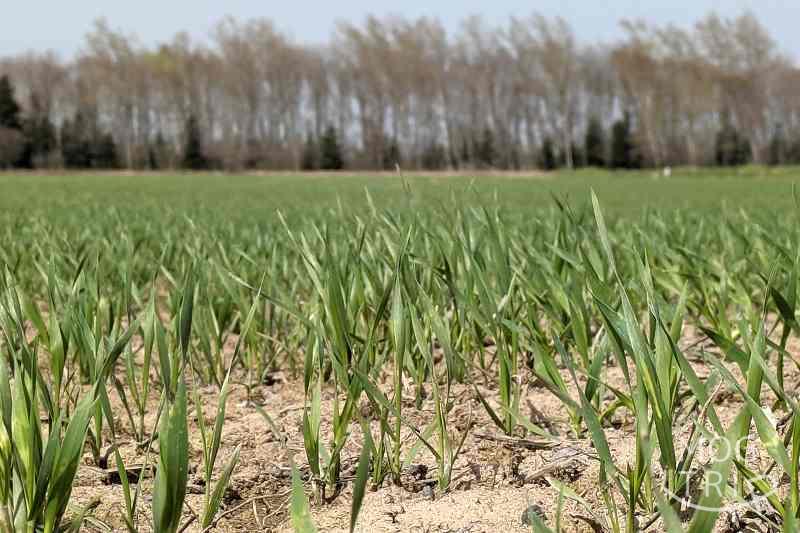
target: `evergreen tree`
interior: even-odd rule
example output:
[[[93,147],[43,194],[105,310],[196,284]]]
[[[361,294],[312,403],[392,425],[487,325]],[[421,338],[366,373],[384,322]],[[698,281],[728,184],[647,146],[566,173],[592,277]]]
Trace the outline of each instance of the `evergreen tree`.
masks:
[[[119,168],[119,163],[117,147],[113,136],[109,133],[102,132],[95,120],[88,118],[97,116],[90,110],[79,110],[71,121],[67,119],[63,124],[61,130],[61,150],[64,167],[72,169],[110,169]]]
[[[626,111],[622,119],[615,122],[612,128],[612,144],[611,167],[615,169],[629,169],[638,167],[636,160],[635,150],[632,138],[630,114]]]
[[[445,168],[447,164],[446,150],[442,145],[437,142],[433,142],[426,148],[422,154],[421,161],[422,167],[427,170],[440,170]]]
[[[748,164],[752,158],[752,148],[751,143],[748,137],[741,135],[740,134],[739,139],[737,154],[737,165],[743,165]]]
[[[776,165],[785,164],[787,157],[787,153],[786,138],[782,124],[778,123],[770,140],[769,149],[769,156],[768,165]]]
[[[0,169],[13,168],[20,159],[25,149],[26,141],[23,135],[20,131],[13,129],[0,127]]]
[[[147,170],[156,170],[160,169],[159,161],[154,147],[152,144],[148,144],[147,149]]]
[[[571,150],[573,161],[572,169],[577,169],[581,168],[585,166],[585,155],[581,146],[576,142],[571,142]],[[563,165],[566,165],[566,154],[562,154],[562,159],[564,160]]]
[[[3,151],[2,160],[2,167],[20,167],[27,168],[31,167],[31,150],[27,139],[24,135],[20,115],[21,109],[15,98],[14,89],[8,76],[3,75],[0,79],[0,130],[5,130],[2,135],[4,143],[8,145]]]
[[[33,149],[27,132],[23,128],[22,139],[22,145],[17,160],[13,163],[13,167],[25,169],[34,169],[33,156]],[[9,130],[12,131],[19,132],[19,130]]]
[[[717,134],[715,142],[716,161],[719,166],[737,166],[745,164],[750,160],[750,143],[748,139],[740,134],[736,128],[730,123],[726,123]]]
[[[730,166],[735,164],[736,154],[738,143],[738,135],[735,129],[725,124],[717,133],[715,140],[715,155],[716,163],[721,166]]]
[[[307,135],[303,150],[301,164],[302,170],[311,171],[318,169],[318,149],[313,135],[310,130]]]
[[[749,139],[740,133],[732,119],[731,112],[727,109],[723,109],[720,116],[721,124],[722,125],[715,138],[715,155],[717,164],[721,166],[736,166],[746,164],[750,159],[751,152]]]
[[[48,117],[44,115],[37,118],[32,119],[26,129],[26,134],[31,144],[32,152],[34,156],[46,156],[52,152],[56,147],[56,131],[55,127]]]
[[[209,168],[209,162],[203,150],[199,125],[195,116],[190,114],[185,126],[185,141],[182,168],[190,170],[205,170]]]
[[[243,164],[245,169],[251,170],[266,167],[268,161],[264,144],[255,137],[250,137],[246,143],[246,151]]]
[[[787,143],[785,155],[785,162],[788,164],[795,165],[800,164],[800,138],[787,138]]]
[[[344,162],[341,148],[336,130],[333,126],[329,126],[326,130],[320,142],[320,157],[321,155],[320,168],[323,170],[340,170],[344,168]]]
[[[449,164],[451,168],[456,169],[460,168],[461,164],[459,157],[455,148],[452,143],[449,143],[448,154],[448,158]]]
[[[520,170],[522,165],[520,153],[519,145],[515,143],[511,147],[509,155],[509,167],[513,170]]]
[[[543,170],[553,170],[557,168],[557,161],[554,143],[550,137],[545,137],[543,140],[540,152],[539,165]]]
[[[8,76],[5,75],[0,78],[0,127],[15,130],[22,130],[22,123],[20,115],[21,109],[15,98],[14,89]]]
[[[462,142],[460,158],[462,165],[468,166],[471,161],[471,154],[468,140],[465,135],[462,139]]]
[[[92,156],[91,167],[101,169],[114,169],[119,167],[118,157],[116,144],[111,134],[107,133],[97,135],[92,145]]]
[[[63,124],[61,130],[61,149],[63,162],[65,167],[75,169],[88,168],[91,162],[90,153],[90,147],[87,123],[84,113],[78,111],[72,120],[66,120]]]
[[[23,129],[26,139],[26,155],[23,156],[22,161],[29,164],[24,166],[41,166],[46,165],[49,157],[56,147],[56,132],[55,127],[51,121],[46,110],[42,106],[36,92],[33,92],[31,96],[31,110],[28,119],[24,121]]]
[[[606,147],[605,134],[600,120],[593,115],[589,120],[585,137],[584,147],[585,153],[585,161],[587,166],[596,167],[602,167],[606,166]]]
[[[172,168],[175,162],[175,154],[172,146],[168,144],[161,131],[158,131],[152,148],[155,158],[154,164],[151,164],[151,168],[156,169],[161,169]]]
[[[495,165],[496,155],[493,131],[488,126],[483,129],[482,137],[479,143],[476,156],[479,163],[485,167],[491,167]]]
[[[382,159],[383,167],[384,170],[394,170],[399,165],[401,165],[401,155],[399,146],[397,142],[396,138],[390,138],[388,142],[384,144],[384,151]]]

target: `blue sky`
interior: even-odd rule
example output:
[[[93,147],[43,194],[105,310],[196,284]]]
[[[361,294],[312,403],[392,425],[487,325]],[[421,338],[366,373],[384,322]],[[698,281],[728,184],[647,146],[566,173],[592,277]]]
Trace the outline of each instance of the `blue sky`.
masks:
[[[524,16],[536,11],[548,16],[561,15],[569,21],[582,41],[612,41],[620,35],[618,21],[622,18],[642,18],[654,23],[671,23],[688,26],[712,10],[731,17],[750,9],[766,25],[783,50],[800,58],[800,0],[540,0],[536,1],[494,0],[490,2],[473,0],[404,0],[398,1],[338,0],[331,2],[243,0],[30,0],[20,2],[3,0],[14,7],[5,7],[0,22],[0,56],[31,50],[54,49],[66,58],[79,49],[94,18],[105,17],[112,27],[134,33],[146,44],[167,40],[179,30],[185,30],[198,39],[206,39],[214,23],[227,14],[242,19],[261,16],[272,18],[280,28],[302,42],[322,42],[328,38],[336,20],[361,21],[369,13],[380,15],[397,14],[413,17],[425,15],[438,18],[453,32],[462,19],[471,14],[482,15],[489,24],[504,24],[511,15]]]

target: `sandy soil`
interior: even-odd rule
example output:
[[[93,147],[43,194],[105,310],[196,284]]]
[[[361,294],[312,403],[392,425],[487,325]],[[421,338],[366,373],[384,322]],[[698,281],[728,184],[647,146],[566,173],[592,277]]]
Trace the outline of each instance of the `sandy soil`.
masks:
[[[545,517],[554,517],[560,491],[549,483],[548,477],[562,481],[583,497],[597,514],[604,517],[604,507],[597,487],[598,463],[588,438],[574,439],[570,432],[566,413],[558,399],[526,375],[523,403],[525,414],[561,437],[563,442],[551,449],[526,449],[518,438],[507,439],[497,430],[469,387],[454,388],[455,406],[449,418],[459,431],[470,416],[475,423],[456,467],[452,489],[440,494],[431,478],[435,476],[434,458],[423,449],[414,460],[415,467],[404,476],[402,488],[388,482],[367,494],[357,529],[364,532],[466,532],[531,531],[522,521],[522,514],[531,506],[536,506]],[[292,461],[302,469],[306,462],[302,444],[303,383],[280,373],[272,376],[271,383],[254,387],[249,398],[243,384],[235,384],[230,398],[218,465],[224,464],[237,446],[241,447],[241,461],[236,470],[215,531],[292,531],[287,512]],[[77,506],[94,505],[86,530],[124,530],[122,488],[109,472],[96,466],[87,452],[74,484],[73,501]],[[313,506],[312,516],[320,531],[348,531],[352,488],[348,482],[341,495],[330,504]],[[606,429],[613,455],[621,466],[633,458],[632,417],[625,410],[619,410]],[[115,391],[111,396],[115,409],[120,449],[128,468],[144,463],[144,452],[138,446]],[[588,510],[569,500],[564,502],[563,525],[565,531],[588,532],[599,531]],[[344,455],[344,479],[352,479],[362,443],[361,430],[355,425]],[[184,517],[186,522],[202,507],[203,489],[200,472],[192,472]],[[716,409],[726,425],[742,408],[738,398],[721,388],[715,398]],[[432,406],[427,401],[418,412],[413,406],[413,389],[409,387],[405,414],[421,428],[432,418]],[[152,476],[145,474],[142,484],[140,531],[147,532]],[[191,461],[194,469],[201,465],[199,436],[195,414],[190,412]],[[286,445],[278,440],[252,404],[264,405],[286,437]],[[216,388],[209,387],[201,389],[208,424],[212,423],[216,402]],[[675,425],[681,443],[687,442],[691,425],[685,415]],[[610,367],[606,379],[611,385],[623,385],[621,369]],[[795,388],[800,381],[796,369],[790,369],[786,387]],[[146,427],[151,427],[159,398],[153,395]],[[713,349],[708,343],[685,341],[698,356],[700,348]],[[323,392],[323,421],[330,403],[332,391]],[[700,363],[695,363],[699,376],[704,377],[709,371]],[[750,458],[766,468],[768,456]],[[707,452],[700,450],[699,464],[708,459]],[[195,521],[185,531],[201,531]],[[413,435],[408,431],[406,449],[413,443]],[[765,392],[764,405],[770,405],[771,397]],[[655,523],[649,531],[660,531],[660,523]],[[718,531],[727,530],[723,519]],[[492,391],[485,390],[486,397],[492,398]],[[330,429],[323,423],[323,430],[327,435]]]

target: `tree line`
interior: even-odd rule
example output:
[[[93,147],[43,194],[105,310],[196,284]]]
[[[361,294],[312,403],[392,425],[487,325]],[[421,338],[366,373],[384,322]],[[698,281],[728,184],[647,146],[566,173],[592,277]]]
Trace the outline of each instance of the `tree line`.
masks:
[[[673,166],[800,163],[800,71],[752,13],[729,19],[712,13],[689,28],[622,20],[623,37],[612,43],[581,43],[566,20],[535,15],[512,19],[503,27],[488,27],[479,17],[467,18],[452,36],[437,20],[369,17],[361,24],[339,23],[325,45],[300,44],[266,19],[242,21],[227,17],[216,25],[208,42],[194,42],[185,32],[158,46],[144,46],[137,38],[97,21],[76,56],[65,61],[53,52],[32,52],[0,59],[0,168],[253,169],[444,169],[518,169],[592,166],[618,168]]]

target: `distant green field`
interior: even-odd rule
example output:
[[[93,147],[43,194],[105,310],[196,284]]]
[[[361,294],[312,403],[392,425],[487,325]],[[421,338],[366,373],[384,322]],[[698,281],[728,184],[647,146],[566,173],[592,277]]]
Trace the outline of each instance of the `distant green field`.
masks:
[[[189,213],[212,212],[234,218],[271,218],[277,209],[289,212],[316,212],[342,204],[349,211],[364,209],[368,206],[367,191],[377,206],[395,209],[428,206],[455,201],[461,205],[499,204],[514,212],[553,206],[552,195],[567,199],[574,205],[586,203],[593,188],[608,211],[632,215],[646,208],[738,209],[743,208],[784,210],[793,206],[792,185],[800,179],[800,168],[771,168],[747,167],[741,169],[675,170],[670,178],[660,177],[656,171],[626,172],[615,173],[597,170],[545,174],[537,176],[491,175],[415,175],[406,177],[410,192],[406,194],[400,176],[362,174],[327,176],[308,174],[271,175],[159,174],[110,174],[62,175],[0,174],[0,210],[42,210],[41,214],[49,218],[73,212],[75,207],[155,209]]]

